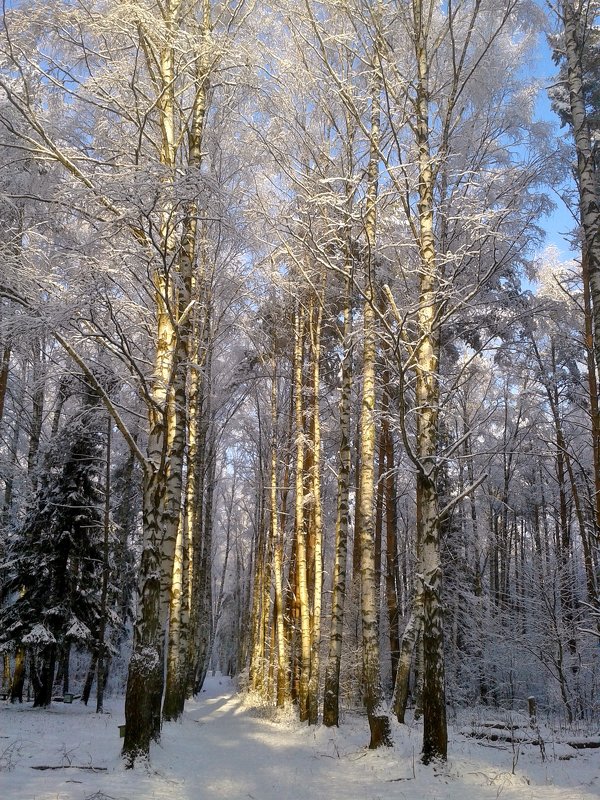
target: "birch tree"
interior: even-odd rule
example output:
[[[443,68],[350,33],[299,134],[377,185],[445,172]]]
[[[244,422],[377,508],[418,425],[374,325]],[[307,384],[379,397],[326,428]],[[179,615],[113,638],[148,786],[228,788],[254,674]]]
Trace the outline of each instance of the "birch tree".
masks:
[[[149,277],[141,292],[155,320],[153,364],[141,367],[136,349],[113,312],[109,345],[127,365],[147,406],[148,432],[146,454],[132,437],[122,414],[103,396],[121,431],[142,465],[144,476],[144,535],[134,653],[131,660],[126,705],[127,723],[123,754],[129,764],[148,753],[150,740],[160,735],[163,653],[168,626],[173,569],[181,514],[187,426],[189,364],[193,361],[191,333],[197,296],[193,293],[197,259],[196,246],[204,128],[207,113],[209,76],[221,52],[213,41],[210,4],[189,4],[176,1],[163,6],[139,4],[102,8],[91,5],[83,9],[34,9],[33,20],[25,20],[18,7],[5,16],[4,32],[6,45],[2,86],[14,116],[2,118],[6,128],[36,159],[54,162],[63,169],[64,183],[90,203],[93,224],[115,229],[135,258],[124,258],[137,281],[140,269]],[[53,121],[32,94],[33,83],[71,114],[74,108],[91,127],[81,138],[72,135],[67,146],[57,133]],[[57,340],[85,371],[85,357],[62,330],[54,330]],[[34,25],[47,25],[47,39],[54,46],[40,54]],[[103,138],[106,109],[114,115],[120,136]],[[88,335],[106,336],[93,317],[81,325]],[[227,26],[236,13],[225,7],[220,12]],[[77,28],[82,33],[69,38],[64,32]],[[101,123],[92,136],[93,120]]]
[[[597,22],[600,11],[596,0],[565,0],[552,9],[561,31],[552,40],[555,46],[555,57],[564,67],[558,89],[554,94],[557,108],[571,128],[576,156],[575,176],[579,201],[579,222],[582,233],[582,258],[585,276],[589,283],[592,306],[596,368],[600,373],[600,242],[600,185],[598,177],[597,130],[592,126],[590,118],[597,114],[595,92],[594,52],[598,50],[597,31]],[[569,97],[561,97],[561,88]]]
[[[486,137],[483,131],[489,124],[495,90],[489,71],[493,58],[505,57],[511,23],[519,9],[510,1],[499,10],[481,3],[441,10],[428,2],[416,2],[408,9],[398,9],[398,18],[411,48],[409,60],[400,65],[396,39],[385,54],[390,76],[386,85],[390,107],[399,110],[396,116],[388,115],[395,142],[386,158],[387,174],[405,214],[414,245],[415,267],[403,274],[414,292],[414,306],[398,305],[389,289],[385,289],[398,329],[397,347],[404,354],[398,367],[404,386],[404,413],[412,407],[415,419],[414,428],[406,426],[406,416],[399,418],[404,431],[403,442],[416,470],[416,582],[417,608],[422,608],[424,675],[423,698],[424,735],[422,761],[447,758],[442,601],[441,521],[446,513],[440,506],[441,459],[447,458],[440,433],[441,411],[451,394],[448,388],[441,389],[443,352],[450,353],[447,333],[457,315],[463,320],[468,301],[489,291],[514,270],[516,253],[503,232],[511,230],[515,240],[526,232],[529,200],[540,210],[540,201],[531,194],[524,204],[499,197],[487,176],[489,159],[500,158],[505,164],[510,148],[510,128],[506,125],[498,137]],[[519,178],[530,188],[538,178],[534,162],[519,167]],[[493,261],[484,258],[486,243],[504,241]],[[468,118],[482,132],[482,138],[467,136],[463,125]],[[477,189],[464,176],[475,169],[482,180]],[[499,107],[504,115],[509,101],[504,96]],[[523,131],[528,124],[524,116],[516,125]],[[412,622],[405,643],[412,638]],[[487,220],[480,228],[474,219]]]

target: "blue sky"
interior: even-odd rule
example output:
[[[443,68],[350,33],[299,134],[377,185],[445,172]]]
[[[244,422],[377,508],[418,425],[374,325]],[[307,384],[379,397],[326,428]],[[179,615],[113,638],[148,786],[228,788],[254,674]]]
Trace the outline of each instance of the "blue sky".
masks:
[[[538,119],[551,121],[555,127],[555,136],[569,138],[566,127],[560,127],[560,121],[558,117],[552,110],[546,89],[552,84],[557,73],[557,67],[552,61],[550,48],[544,35],[540,35],[538,39],[538,49],[537,56],[532,65],[534,69],[534,77],[540,79],[543,87],[539,94],[536,106],[536,112]],[[550,198],[556,207],[552,214],[540,221],[547,235],[546,245],[553,245],[557,247],[562,255],[566,258],[574,257],[578,254],[571,249],[567,236],[575,228],[575,222],[571,213],[560,198],[559,192],[567,186],[567,182],[556,192],[551,192]]]

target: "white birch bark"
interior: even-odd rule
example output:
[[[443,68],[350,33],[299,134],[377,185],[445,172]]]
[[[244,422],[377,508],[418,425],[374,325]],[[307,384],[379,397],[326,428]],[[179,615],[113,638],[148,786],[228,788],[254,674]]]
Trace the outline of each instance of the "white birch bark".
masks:
[[[300,720],[305,721],[308,717],[308,687],[310,675],[311,641],[311,627],[308,586],[307,545],[305,511],[305,476],[304,472],[305,458],[304,404],[303,400],[304,380],[303,376],[304,354],[305,311],[299,302],[295,319],[294,359],[294,393],[296,449],[295,502],[295,534],[296,542],[297,598],[300,620],[300,669],[298,699]]]
[[[376,53],[372,63],[373,83],[371,100],[370,153],[369,158],[364,226],[366,242],[366,251],[364,259],[363,350],[361,406],[360,413],[360,472],[358,480],[359,499],[357,509],[356,530],[360,551],[361,608],[363,675],[363,693],[371,733],[369,747],[373,749],[391,744],[390,726],[384,703],[380,672],[380,658],[377,597],[375,567],[373,504],[374,498],[375,408],[375,372],[376,342],[373,282],[374,278],[374,258],[376,243],[376,209],[378,186],[380,121],[380,96],[382,79]]]
[[[312,363],[312,462],[310,480],[313,507],[311,518],[314,565],[313,569],[314,583],[312,587],[313,599],[311,611],[311,645],[310,672],[308,690],[308,724],[318,724],[319,696],[321,620],[323,569],[322,543],[323,531],[321,493],[321,451],[320,394],[320,376],[321,330],[324,286],[321,286],[311,321],[310,328]],[[322,285],[324,276],[320,278]]]
[[[419,305],[417,317],[417,345],[415,349],[416,385],[415,389],[417,470],[417,594],[422,594],[424,663],[423,670],[423,710],[424,726],[422,760],[427,763],[436,758],[445,760],[447,756],[447,742],[441,585],[440,528],[437,483],[437,464],[439,405],[439,364],[440,334],[438,322],[439,276],[435,250],[433,200],[434,179],[430,149],[429,96],[429,73],[426,8],[422,0],[414,3],[415,49],[418,77],[416,96],[416,131],[419,178],[419,238],[420,258],[419,283]]]
[[[271,413],[272,423],[270,494],[270,514],[271,536],[273,552],[274,590],[274,613],[276,644],[276,703],[278,707],[283,707],[288,694],[288,675],[286,655],[286,644],[284,622],[283,567],[283,534],[279,524],[278,494],[277,487],[277,468],[278,464],[277,447],[277,376],[274,362],[271,392]]]
[[[347,259],[348,277],[346,285],[342,338],[343,355],[341,367],[341,390],[339,406],[340,445],[339,456],[340,461],[337,485],[337,504],[335,530],[335,548],[331,620],[328,657],[325,680],[323,712],[323,723],[328,726],[339,726],[340,675],[343,635],[344,608],[345,604],[349,517],[349,494],[351,459],[350,436],[350,417],[352,374],[351,334],[352,329],[351,301],[353,284]]]

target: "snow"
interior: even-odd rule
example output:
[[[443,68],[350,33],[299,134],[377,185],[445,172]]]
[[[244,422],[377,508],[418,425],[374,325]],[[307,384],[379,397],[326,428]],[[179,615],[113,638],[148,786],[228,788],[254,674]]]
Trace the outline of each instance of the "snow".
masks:
[[[35,625],[29,633],[22,638],[22,642],[26,644],[47,645],[55,643],[56,639],[53,635],[43,624],[40,623]]]
[[[55,704],[48,710],[33,709],[30,705],[0,704],[0,799],[5,800],[210,800],[380,800],[497,800],[597,800],[600,793],[600,759],[597,750],[575,750],[560,742],[546,741],[546,758],[543,762],[539,746],[475,740],[459,732],[457,727],[450,728],[450,756],[447,764],[425,767],[418,762],[422,729],[416,724],[405,726],[393,725],[394,747],[369,752],[367,719],[360,715],[347,713],[339,730],[300,725],[292,712],[279,712],[253,704],[236,692],[228,678],[210,676],[199,700],[188,703],[182,722],[165,724],[160,745],[153,746],[151,764],[127,771],[121,763],[118,725],[124,723],[122,698],[107,702],[108,713],[96,716],[93,706]],[[40,766],[61,768],[49,770],[33,769]]]
[[[84,641],[88,641],[93,638],[90,629],[82,622],[73,616],[70,620],[69,627],[65,634],[65,638]]]

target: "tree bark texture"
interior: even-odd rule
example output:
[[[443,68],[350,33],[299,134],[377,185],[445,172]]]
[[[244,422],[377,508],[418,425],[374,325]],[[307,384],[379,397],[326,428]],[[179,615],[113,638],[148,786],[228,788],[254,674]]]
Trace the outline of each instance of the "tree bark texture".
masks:
[[[341,381],[341,391],[339,405],[339,419],[340,435],[335,534],[335,547],[331,619],[328,656],[325,679],[323,710],[323,724],[329,727],[339,725],[340,679],[343,634],[344,606],[345,606],[348,544],[350,472],[351,468],[350,423],[352,372],[352,352],[351,347],[352,317],[351,312],[352,280],[349,276],[346,286],[343,315]]]
[[[360,413],[360,473],[358,479],[358,499],[355,535],[359,541],[360,559],[363,695],[370,728],[370,749],[391,745],[390,723],[385,707],[381,683],[377,591],[376,582],[374,528],[373,512],[374,508],[375,401],[376,395],[375,382],[376,339],[373,283],[376,239],[376,209],[378,186],[381,76],[375,54],[373,66],[373,84],[371,100],[370,154],[368,167],[364,227],[365,225],[366,251],[364,257],[364,276],[362,389]]]
[[[592,304],[594,345],[597,373],[600,374],[600,190],[596,172],[585,99],[583,74],[584,34],[588,24],[585,11],[576,0],[563,0],[559,8],[563,26],[571,120],[577,158],[577,179],[579,194],[580,223],[583,231],[583,258],[587,263]]]
[[[445,697],[443,622],[441,594],[442,578],[437,480],[438,427],[439,423],[439,366],[440,334],[438,322],[439,272],[435,249],[433,202],[434,180],[430,147],[429,96],[429,68],[426,11],[422,0],[414,4],[415,50],[418,75],[416,94],[416,135],[418,151],[419,186],[419,237],[420,259],[419,282],[419,307],[417,317],[417,345],[415,351],[415,366],[416,446],[418,461],[416,492],[417,514],[417,592],[423,596],[423,710],[424,727],[422,758],[424,763],[447,757],[447,731]]]

